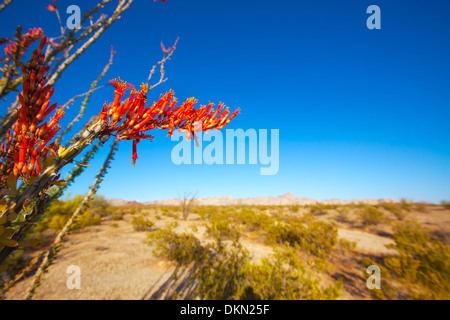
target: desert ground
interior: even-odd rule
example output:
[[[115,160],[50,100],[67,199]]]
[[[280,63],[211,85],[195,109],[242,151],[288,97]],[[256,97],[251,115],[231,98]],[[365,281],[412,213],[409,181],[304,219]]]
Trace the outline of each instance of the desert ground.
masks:
[[[219,208],[225,218],[227,212],[245,212],[274,219],[293,219],[307,215],[318,221],[331,225],[337,232],[337,240],[332,250],[323,260],[327,268],[312,272],[320,273],[321,286],[341,281],[343,286],[338,299],[377,299],[381,297],[367,288],[364,258],[382,264],[384,258],[398,255],[397,249],[388,246],[396,244],[393,237],[396,223],[413,220],[426,230],[432,240],[440,241],[447,249],[450,241],[450,210],[440,205],[408,202],[390,204],[384,207],[380,204],[371,206],[383,214],[382,220],[373,223],[362,218],[361,210],[366,210],[369,205],[351,203],[336,205],[325,204],[305,205],[257,206],[251,205],[193,206],[184,219],[181,206],[144,205],[121,203],[109,209],[112,214],[102,214],[99,223],[71,231],[66,237],[54,259],[41,280],[32,299],[152,299],[199,298],[195,295],[175,295],[180,292],[184,292],[191,282],[187,281],[192,275],[192,264],[183,265],[166,257],[155,254],[155,240],[149,240],[148,235],[167,228],[168,223],[175,223],[174,230],[178,233],[189,232],[205,244],[213,240],[211,224],[215,213]],[[250,261],[257,263],[272,254],[281,245],[267,240],[266,233],[272,231],[261,231],[264,227],[249,228],[249,224],[242,223],[247,228],[239,227],[239,243],[248,250]],[[38,264],[21,276],[13,286],[3,293],[3,299],[23,299],[37,268]],[[45,230],[41,235],[41,246],[21,255],[25,265],[48,245],[57,231]],[[80,289],[68,289],[66,284],[69,276],[66,269],[72,265],[80,266]],[[396,299],[406,299],[411,291],[422,289],[410,289],[413,285],[399,278],[391,286],[397,289]],[[3,276],[4,286],[20,272]],[[147,226],[140,226],[136,217],[152,222]],[[306,262],[311,256],[299,249]],[[230,238],[224,237],[224,243],[231,242]]]

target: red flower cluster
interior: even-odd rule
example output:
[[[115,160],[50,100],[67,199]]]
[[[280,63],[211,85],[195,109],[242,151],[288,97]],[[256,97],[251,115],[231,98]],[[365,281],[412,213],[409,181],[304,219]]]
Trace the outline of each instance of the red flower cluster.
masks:
[[[230,112],[221,102],[216,110],[213,103],[196,109],[197,100],[191,97],[178,106],[172,90],[166,93],[150,106],[147,106],[147,93],[149,89],[147,84],[143,84],[138,92],[133,86],[119,80],[109,81],[115,88],[115,96],[113,102],[105,105],[99,115],[96,132],[86,131],[86,138],[93,139],[112,135],[124,140],[133,140],[133,149],[132,162],[134,166],[137,156],[136,149],[140,139],[152,139],[153,137],[145,132],[154,129],[168,129],[168,135],[172,135],[175,129],[189,133],[188,138],[196,138],[195,132],[202,130],[221,129],[233,119],[239,111]],[[51,140],[60,128],[58,123],[64,113],[58,110],[48,122],[44,120],[56,109],[56,104],[50,105],[50,99],[53,93],[53,87],[46,84],[46,75],[50,66],[44,65],[45,55],[41,52],[46,43],[45,36],[41,41],[39,47],[33,52],[30,60],[22,66],[23,81],[22,90],[18,97],[20,104],[17,120],[7,134],[6,140],[0,147],[0,188],[5,188],[9,176],[14,176],[28,182],[32,178],[38,176],[44,169],[45,161],[52,153],[56,154],[57,146]],[[125,90],[131,90],[129,97],[123,101]],[[51,182],[57,181],[58,175]]]
[[[40,28],[34,28],[29,30],[29,32],[23,35],[22,34],[22,39],[20,45],[20,50],[19,54],[22,55],[24,54],[26,50],[31,44],[39,39],[44,38],[45,36],[42,29]],[[17,48],[17,43],[8,40],[9,43],[7,45],[4,49],[5,55],[10,56],[14,56],[16,52]]]
[[[46,84],[46,74],[49,68],[48,66],[44,65],[44,54],[41,52],[47,40],[44,38],[37,49],[33,51],[31,59],[22,66],[23,81],[22,88],[22,92],[18,96],[20,104],[17,120],[7,134],[7,138],[0,148],[0,182],[4,182],[9,175],[20,177],[26,181],[31,177],[37,176],[43,169],[43,161],[55,147],[54,143],[48,144],[60,128],[58,121],[63,117],[63,112],[58,112],[48,121],[43,122],[48,115],[56,108],[56,104],[50,105],[50,98],[53,93],[53,88]]]
[[[144,132],[154,129],[168,129],[168,135],[172,135],[175,128],[183,132],[189,132],[188,137],[192,137],[196,140],[195,131],[217,129],[221,129],[231,121],[237,114],[240,110],[237,110],[232,113],[221,102],[216,110],[213,108],[214,104],[210,103],[197,109],[193,107],[198,103],[196,99],[190,98],[177,107],[177,100],[173,95],[173,91],[170,91],[160,97],[158,101],[154,102],[150,107],[146,107],[147,100],[148,84],[143,84],[139,91],[133,89],[130,94],[129,98],[121,102],[128,85],[124,82],[115,81],[115,97],[113,103],[109,104],[105,104],[99,118],[107,123],[106,127],[102,132],[103,134],[114,135],[120,139],[133,140],[133,152],[132,159],[134,164],[137,158],[136,149],[136,145],[142,138],[154,138]]]
[[[50,4],[45,8],[51,12],[56,12],[57,10],[56,2],[57,1],[53,0],[53,4]]]

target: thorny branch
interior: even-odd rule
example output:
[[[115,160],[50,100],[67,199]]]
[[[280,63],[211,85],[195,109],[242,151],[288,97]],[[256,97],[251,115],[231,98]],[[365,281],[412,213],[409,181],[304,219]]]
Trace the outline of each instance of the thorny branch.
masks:
[[[4,0],[2,4],[0,4],[0,11],[1,11],[10,4],[11,4],[13,0]]]
[[[97,175],[92,186],[87,194],[81,202],[78,208],[74,212],[63,228],[54,240],[44,255],[41,263],[33,278],[29,287],[26,292],[25,300],[31,300],[41,279],[43,278],[45,270],[47,269],[50,264],[52,259],[57,252],[57,250],[62,242],[64,237],[65,236],[76,219],[88,203],[99,187],[113,159],[119,141],[117,138],[112,145],[105,161],[101,169]]]
[[[93,15],[114,0],[103,0],[85,13],[80,23],[81,25],[89,19],[91,20],[91,25],[85,28],[66,31],[67,30],[60,30],[64,33],[59,37],[49,38],[49,43],[53,45],[47,47],[46,54],[45,63],[53,66],[52,70],[49,74],[49,79],[48,84],[53,85],[66,69],[98,39],[120,16],[124,11],[130,8],[134,0],[120,0],[111,17],[107,18],[106,14],[101,14],[96,22],[92,24],[92,19]],[[5,56],[0,81],[0,99],[10,92],[16,90],[22,81],[21,76],[14,77],[14,74],[20,65],[20,56]],[[14,103],[11,107],[6,115],[0,121],[0,142],[4,139],[7,131],[17,119],[17,113],[16,108],[18,104]],[[83,42],[73,55],[69,53],[77,44]],[[16,31],[15,45],[20,46],[20,42]],[[11,40],[4,38],[0,38],[0,44],[5,41],[11,43]],[[59,12],[56,7],[56,3],[54,1],[54,10],[48,10],[56,12],[58,17]],[[7,0],[0,7],[2,8],[12,2]],[[21,50],[15,50],[16,54],[19,54]],[[63,53],[61,57],[57,55]],[[79,33],[78,37],[74,36]],[[60,39],[59,43],[55,42]]]

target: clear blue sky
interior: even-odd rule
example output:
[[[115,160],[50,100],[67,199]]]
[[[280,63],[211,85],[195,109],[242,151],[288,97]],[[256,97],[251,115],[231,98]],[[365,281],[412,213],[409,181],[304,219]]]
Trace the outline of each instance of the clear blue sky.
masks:
[[[171,150],[176,143],[165,137],[166,132],[157,132],[155,142],[142,141],[138,149],[139,158],[135,167],[131,166],[131,143],[121,143],[119,152],[100,190],[105,197],[144,201],[174,197],[185,191],[197,191],[200,197],[226,195],[237,197],[276,196],[288,192],[317,199],[407,198],[411,200],[436,202],[450,198],[450,52],[449,1],[319,0],[313,1],[283,0],[276,1],[250,0],[169,0],[166,5],[148,0],[136,0],[134,5],[78,60],[68,69],[56,86],[53,101],[64,103],[75,94],[87,91],[92,80],[100,73],[108,59],[111,43],[117,52],[112,66],[105,80],[118,77],[138,85],[146,80],[150,67],[163,56],[160,47],[161,40],[168,46],[180,35],[179,45],[172,59],[166,66],[168,81],[150,93],[149,101],[153,101],[162,93],[172,88],[181,101],[194,95],[201,104],[222,101],[232,109],[239,107],[243,111],[227,128],[280,129],[280,171],[274,176],[260,176],[260,165],[174,165],[170,158]],[[56,35],[58,31],[56,17],[43,7],[52,1],[15,0],[0,16],[0,37],[12,35],[17,24],[21,23],[25,28],[41,26],[48,35]],[[106,145],[70,190],[71,194],[86,193],[107,152]],[[109,87],[94,93],[84,120],[99,112],[104,102],[113,100],[113,89]],[[373,3],[381,8],[381,30],[368,30],[366,8]],[[83,11],[92,5],[92,1],[60,1],[59,8],[65,8],[70,4],[78,4]],[[66,116],[66,121],[73,117],[80,105],[74,104]],[[61,9],[63,19],[69,16]]]

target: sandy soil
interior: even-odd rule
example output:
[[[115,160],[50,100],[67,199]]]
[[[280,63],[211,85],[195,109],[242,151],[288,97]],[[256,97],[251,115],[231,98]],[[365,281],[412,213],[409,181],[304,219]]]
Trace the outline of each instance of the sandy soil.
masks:
[[[113,221],[108,218],[102,220],[101,225],[88,227],[78,232],[73,232],[67,236],[65,241],[53,263],[49,268],[33,299],[159,299],[165,298],[172,293],[167,289],[174,285],[172,276],[176,268],[175,265],[153,255],[151,246],[144,244],[146,233],[134,231],[130,223],[131,215],[126,215],[123,220]],[[338,236],[356,242],[356,252],[362,253],[373,256],[381,256],[389,254],[395,254],[395,250],[388,249],[384,246],[393,242],[387,231],[381,235],[356,228],[351,229],[351,224],[339,225]],[[360,265],[349,257],[342,257],[341,262],[346,260],[345,265],[338,266],[336,275],[347,281],[346,290],[343,295],[345,299],[367,299],[371,298],[364,290],[364,284]],[[448,211],[434,209],[427,213],[416,213],[417,218],[420,222],[435,229],[446,237],[450,228],[450,216]],[[241,242],[251,252],[252,258],[259,259],[271,253],[272,248],[259,241],[245,238]],[[73,264],[81,268],[81,289],[68,289],[66,283],[69,276],[66,269]],[[20,282],[6,294],[5,299],[22,299],[30,282],[29,278]],[[198,224],[198,219],[190,216],[190,221],[185,222],[178,220],[181,229],[186,229],[193,224]],[[174,219],[165,217],[160,220],[151,219],[156,222],[156,227],[162,227],[166,221]],[[200,237],[205,230],[199,227],[197,233]]]

